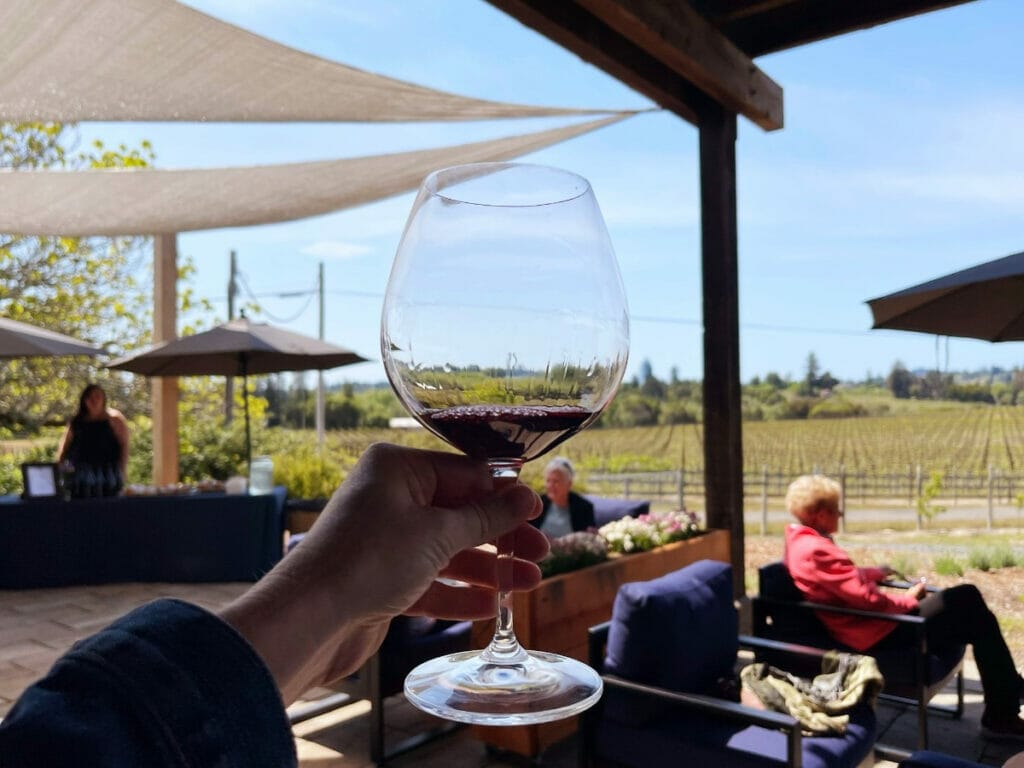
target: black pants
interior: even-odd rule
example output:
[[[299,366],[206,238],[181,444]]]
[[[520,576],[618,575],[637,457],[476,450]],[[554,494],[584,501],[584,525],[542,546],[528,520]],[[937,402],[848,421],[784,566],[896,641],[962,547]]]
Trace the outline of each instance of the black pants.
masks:
[[[930,594],[920,602],[917,613],[926,619],[926,637],[929,648],[938,649],[958,645],[971,644],[983,687],[986,717],[999,719],[1016,718],[1019,709],[1020,679],[1011,654],[1001,633],[996,617],[987,606],[982,595],[974,585],[963,584]],[[893,649],[912,646],[916,640],[914,627],[901,623],[895,630],[872,647],[880,649]]]

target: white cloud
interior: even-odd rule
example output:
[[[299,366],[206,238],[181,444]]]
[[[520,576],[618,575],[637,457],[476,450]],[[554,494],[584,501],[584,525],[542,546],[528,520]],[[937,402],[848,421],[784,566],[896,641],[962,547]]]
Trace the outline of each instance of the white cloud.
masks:
[[[356,258],[372,253],[373,249],[368,246],[340,241],[317,241],[300,249],[301,253],[312,256],[330,259],[345,260]]]

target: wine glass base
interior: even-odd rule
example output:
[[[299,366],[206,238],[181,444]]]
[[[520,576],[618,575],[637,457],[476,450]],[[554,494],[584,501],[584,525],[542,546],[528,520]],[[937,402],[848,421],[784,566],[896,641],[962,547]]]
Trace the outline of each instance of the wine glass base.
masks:
[[[430,714],[463,723],[498,726],[537,724],[566,718],[583,712],[599,700],[603,689],[601,678],[592,668],[574,659],[552,653],[529,651],[524,662],[512,664],[497,664],[486,661],[479,651],[468,651],[430,660],[416,667],[405,679],[405,694],[411,703]]]

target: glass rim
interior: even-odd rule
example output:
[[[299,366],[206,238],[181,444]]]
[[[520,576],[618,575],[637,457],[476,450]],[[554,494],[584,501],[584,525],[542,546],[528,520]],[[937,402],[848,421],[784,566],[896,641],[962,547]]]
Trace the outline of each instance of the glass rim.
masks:
[[[422,189],[431,195],[448,202],[484,207],[507,208],[530,208],[567,203],[581,198],[591,192],[590,182],[580,174],[558,167],[533,163],[501,162],[479,162],[453,165],[435,170],[426,176],[422,183]],[[564,193],[539,196],[535,200],[515,201],[488,201],[481,199],[471,199],[473,195],[462,195],[452,194],[445,191],[458,184],[507,169],[532,169],[545,171],[554,176],[561,176],[569,182]]]

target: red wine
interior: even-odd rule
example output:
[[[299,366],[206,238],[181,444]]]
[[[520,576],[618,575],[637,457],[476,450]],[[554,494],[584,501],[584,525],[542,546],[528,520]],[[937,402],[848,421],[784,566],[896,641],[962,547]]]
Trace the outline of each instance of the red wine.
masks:
[[[581,407],[563,406],[559,407],[485,405],[481,406],[459,406],[442,409],[425,411],[420,415],[426,426],[455,447],[472,457],[482,459],[534,459],[567,439],[578,431],[594,413]]]

